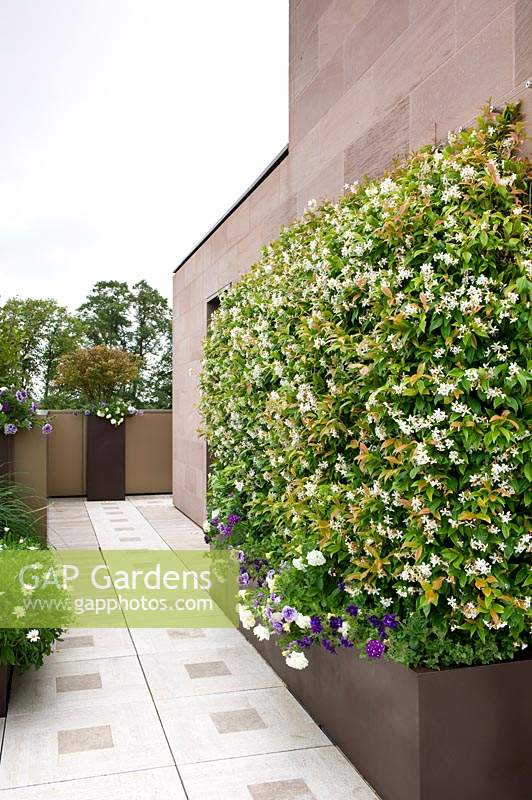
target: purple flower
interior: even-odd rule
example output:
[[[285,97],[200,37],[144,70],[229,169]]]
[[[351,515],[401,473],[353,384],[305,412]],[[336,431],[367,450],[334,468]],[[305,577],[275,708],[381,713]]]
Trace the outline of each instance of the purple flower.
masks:
[[[46,422],[42,427],[42,433],[45,435],[49,434],[53,431],[53,427],[50,422]]]
[[[15,396],[18,402],[23,402],[28,398],[28,394],[26,390],[24,389],[20,389],[16,391]]]
[[[282,612],[284,619],[288,622],[294,621],[297,616],[297,612],[294,608],[287,605],[283,607]]]
[[[355,604],[351,604],[347,606],[345,610],[348,615],[355,617],[358,615],[359,611],[358,607]]]
[[[311,616],[310,624],[312,632],[316,634],[320,633],[322,630],[322,624],[320,619],[319,616]]]
[[[210,522],[214,527],[218,527],[220,521],[218,516],[216,516],[212,518]]]
[[[6,401],[4,401],[1,405],[0,410],[7,413],[10,409],[10,406],[8,402]]]
[[[337,616],[334,616],[329,619],[329,622],[330,626],[333,631],[337,631],[341,627],[343,623],[343,619],[342,618]]]
[[[241,520],[241,516],[237,514],[229,514],[227,519],[228,525],[233,526],[238,522]]]
[[[340,579],[337,585],[340,592],[345,592],[345,583],[343,579]]]
[[[306,635],[300,639],[296,640],[298,645],[303,648],[307,648],[311,646],[312,644],[312,639],[310,636]]]
[[[250,581],[250,578],[248,573],[246,572],[242,572],[239,577],[239,585],[244,587],[249,585]]]
[[[31,412],[35,413],[36,412],[38,408],[37,404],[33,401],[32,400],[30,407]]]
[[[12,423],[8,423],[4,425],[4,434],[7,435],[12,435],[16,434],[18,430],[16,425]]]
[[[238,559],[240,563],[245,562],[246,559],[244,551],[240,550],[238,553]]]
[[[90,410],[85,410],[84,413],[85,416],[90,416],[91,413]]]
[[[395,614],[385,614],[382,619],[382,624],[386,627],[395,630],[399,626],[399,622],[397,619]]]
[[[353,647],[353,643],[349,641],[346,637],[342,637],[341,639],[340,637],[340,645],[345,648],[351,648]]]
[[[335,653],[335,649],[329,639],[325,638],[321,642],[324,649],[331,653]]]
[[[366,653],[369,658],[377,659],[382,657],[386,649],[386,648],[382,641],[378,639],[372,639],[367,642],[365,649]]]

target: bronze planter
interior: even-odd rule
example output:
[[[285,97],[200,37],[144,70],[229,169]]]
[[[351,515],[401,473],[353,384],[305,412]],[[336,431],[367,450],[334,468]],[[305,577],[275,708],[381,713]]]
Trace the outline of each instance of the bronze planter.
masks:
[[[125,422],[117,427],[113,425],[107,420],[90,414],[87,418],[86,488],[86,500],[125,500]]]
[[[5,718],[7,714],[8,703],[9,699],[13,669],[12,665],[0,665],[0,718]]]
[[[11,448],[11,435],[5,435],[2,430],[0,433],[0,479],[8,477],[10,470],[10,463],[12,459]]]
[[[259,642],[253,634],[245,631],[247,638],[273,668],[314,719],[340,748],[384,800],[529,800],[532,796],[532,659],[526,659],[486,666],[447,669],[439,671],[409,669],[392,662],[363,660],[352,650],[341,650],[335,656],[313,646],[307,653],[310,665],[302,672],[287,667],[275,641]]]

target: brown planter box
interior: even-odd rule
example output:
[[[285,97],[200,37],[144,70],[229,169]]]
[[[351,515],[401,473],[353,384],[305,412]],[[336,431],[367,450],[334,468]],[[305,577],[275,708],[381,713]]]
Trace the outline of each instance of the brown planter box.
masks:
[[[315,647],[307,651],[309,666],[300,672],[287,667],[275,641],[261,643],[250,632],[244,631],[247,638],[284,681],[290,690],[384,800],[529,800],[532,796],[532,659],[494,665],[447,669],[439,671],[410,669],[388,661],[371,662],[359,658],[353,650],[343,650],[333,655]]]
[[[111,425],[109,421],[91,414],[87,419],[86,491],[87,500],[125,500],[125,423],[117,427]]]
[[[0,665],[0,718],[5,718],[7,714],[8,703],[9,699],[13,669],[12,665]]]
[[[10,463],[12,458],[11,437],[0,431],[0,479],[8,477],[10,470]]]

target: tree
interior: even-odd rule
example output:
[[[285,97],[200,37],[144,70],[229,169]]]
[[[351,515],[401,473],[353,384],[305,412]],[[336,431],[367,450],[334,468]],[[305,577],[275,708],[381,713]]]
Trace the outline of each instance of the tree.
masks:
[[[48,406],[54,405],[52,386],[60,356],[80,345],[84,336],[83,324],[78,317],[69,313],[67,309],[52,299],[23,299],[15,297],[7,300],[0,309],[0,367],[5,370],[10,383],[17,382],[29,389],[40,399],[41,404]],[[12,365],[9,371],[3,366],[2,359],[7,358]]]
[[[141,280],[129,288],[128,283],[115,281],[100,281],[95,284],[86,301],[80,306],[79,315],[85,326],[86,334],[90,343],[96,345],[103,344],[125,350],[139,356],[141,363],[140,374],[130,388],[130,400],[135,403],[164,408],[171,407],[171,310],[166,299],[145,281]]]
[[[86,403],[90,406],[97,406],[101,404],[107,404],[116,396],[127,397],[129,385],[137,379],[140,365],[139,357],[120,349],[101,345],[88,348],[80,348],[64,355],[59,361],[56,382],[60,386],[68,391],[76,393],[80,404]]]

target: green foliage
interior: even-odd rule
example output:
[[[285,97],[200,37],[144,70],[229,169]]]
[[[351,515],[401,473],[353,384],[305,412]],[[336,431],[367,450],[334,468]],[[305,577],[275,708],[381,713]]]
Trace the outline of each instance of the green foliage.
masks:
[[[68,399],[53,394],[52,387],[59,357],[80,345],[83,335],[83,326],[80,320],[52,299],[38,300],[31,299],[9,298],[0,309],[0,383],[23,385],[41,398],[41,404],[45,407],[61,406]],[[3,347],[8,351],[8,364],[4,367]]]
[[[44,434],[51,433],[53,427],[46,416],[37,415],[37,406],[30,396],[26,389],[2,386],[0,390],[0,435],[13,435],[22,430],[28,430],[37,424],[41,427]]]
[[[0,480],[0,550],[22,550],[33,549],[37,551],[44,549],[35,529],[35,518],[36,512],[31,510],[24,501],[24,489],[11,482]],[[51,652],[54,642],[64,634],[63,628],[42,628],[37,631],[25,628],[0,628],[0,665],[8,664],[15,665],[24,670],[32,666],[38,668],[42,665],[44,657]]]
[[[101,345],[88,348],[82,348],[68,353],[61,358],[58,367],[56,382],[59,386],[77,394],[79,403],[93,409],[111,403],[115,398],[127,396],[129,386],[137,379],[140,365],[140,357],[119,349]]]
[[[224,298],[211,324],[201,381],[205,433],[215,459],[209,487],[209,507],[220,509],[207,535],[243,552],[243,587],[250,577],[260,588],[244,590],[241,611],[246,624],[265,636],[276,630],[288,656],[305,648],[300,630],[309,631],[308,616],[318,615],[324,630],[309,639],[335,646],[364,645],[369,637],[385,643],[389,656],[410,665],[441,666],[490,662],[509,657],[530,642],[530,480],[532,476],[530,426],[530,298],[532,286],[527,162],[516,155],[522,131],[515,106],[498,116],[487,111],[476,128],[450,136],[447,146],[420,150],[382,180],[355,185],[338,203],[314,207],[264,251],[260,260]],[[300,628],[281,613],[282,604],[297,608]],[[243,519],[228,530],[224,518],[234,511]],[[325,564],[311,564],[315,550],[324,555]],[[346,614],[347,604],[358,606],[358,616]],[[342,635],[335,630],[335,616],[342,617]]]
[[[84,323],[89,343],[96,345],[101,344],[125,350],[139,356],[141,365],[139,376],[131,385],[127,399],[135,403],[163,408],[171,408],[171,311],[166,299],[143,279],[129,288],[128,283],[116,281],[101,281],[96,283],[88,297],[79,310],[80,316]]]

